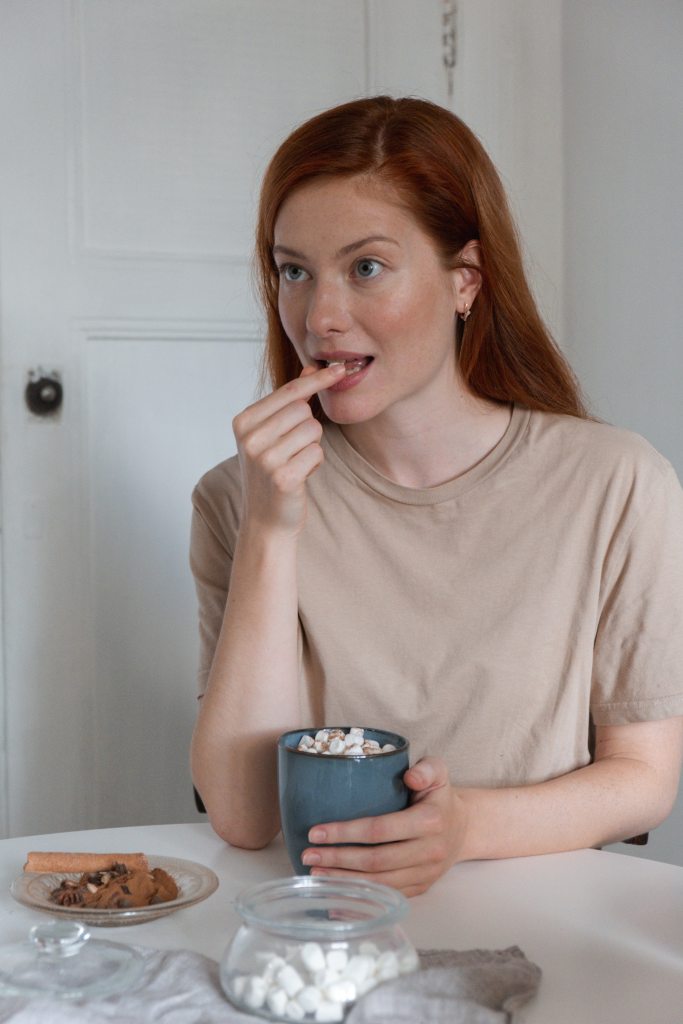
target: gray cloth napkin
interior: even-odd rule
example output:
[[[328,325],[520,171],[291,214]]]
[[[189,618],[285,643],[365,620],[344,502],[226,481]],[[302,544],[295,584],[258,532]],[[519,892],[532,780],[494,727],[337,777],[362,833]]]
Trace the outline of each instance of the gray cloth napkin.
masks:
[[[540,969],[527,960],[517,947],[499,951],[428,951],[420,954],[421,971],[378,986],[357,1003],[348,1016],[347,1024],[508,1024],[513,1012],[533,995],[540,981]],[[158,951],[133,946],[145,961],[143,977],[128,991],[106,998],[58,1002],[42,999],[28,1000],[16,997],[0,997],[0,1021],[15,1024],[135,1024],[139,1022],[163,1022],[169,1024],[253,1024],[258,1018],[237,1011],[226,999],[220,986],[218,964],[211,959],[189,951]]]
[[[382,985],[371,991],[353,1007],[346,1020],[346,1024],[509,1024],[514,1012],[526,1003],[537,991],[541,976],[541,969],[528,960],[517,946],[501,950],[483,950],[453,951],[430,950],[420,952],[421,969],[417,972]]]

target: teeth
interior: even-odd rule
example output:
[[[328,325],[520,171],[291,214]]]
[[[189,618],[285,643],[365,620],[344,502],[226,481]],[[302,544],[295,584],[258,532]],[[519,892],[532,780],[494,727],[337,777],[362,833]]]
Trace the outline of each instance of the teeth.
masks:
[[[346,369],[346,375],[349,375],[357,373],[365,367],[369,361],[368,358],[357,358],[359,359],[347,360],[332,360],[326,361],[328,367],[339,365],[345,365]]]

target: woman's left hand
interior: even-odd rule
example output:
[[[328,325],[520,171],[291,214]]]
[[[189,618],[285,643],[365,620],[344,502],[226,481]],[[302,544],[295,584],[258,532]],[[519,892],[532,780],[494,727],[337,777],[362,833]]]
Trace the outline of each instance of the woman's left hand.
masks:
[[[467,822],[466,804],[451,785],[445,762],[437,758],[423,758],[404,774],[404,782],[411,791],[411,804],[405,810],[380,816],[314,826],[309,833],[309,841],[316,844],[316,848],[307,848],[302,855],[303,864],[311,866],[313,876],[359,876],[397,888],[407,896],[423,893],[447,870],[456,862],[464,840]],[[370,844],[374,845],[340,846],[335,844]]]

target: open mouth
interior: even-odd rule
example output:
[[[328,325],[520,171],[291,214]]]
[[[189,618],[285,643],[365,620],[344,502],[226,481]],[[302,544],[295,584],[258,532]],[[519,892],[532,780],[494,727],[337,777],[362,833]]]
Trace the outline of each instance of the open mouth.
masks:
[[[346,375],[347,376],[357,373],[364,369],[372,361],[373,357],[363,357],[359,358],[341,360],[343,359],[317,360],[320,367],[339,365],[345,365]]]

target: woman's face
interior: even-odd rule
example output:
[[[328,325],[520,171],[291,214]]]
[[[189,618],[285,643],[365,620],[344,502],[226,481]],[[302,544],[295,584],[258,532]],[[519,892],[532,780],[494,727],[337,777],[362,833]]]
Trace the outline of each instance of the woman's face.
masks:
[[[394,190],[378,180],[320,177],[294,191],[282,205],[275,226],[273,255],[279,271],[279,313],[285,330],[303,366],[320,366],[326,361],[346,361],[347,374],[339,383],[318,395],[325,413],[331,420],[342,424],[361,423],[383,415],[399,415],[439,408],[441,399],[450,400],[456,381],[455,342],[455,314],[472,301],[478,287],[477,271],[446,270],[433,243],[409,211],[400,206]]]

